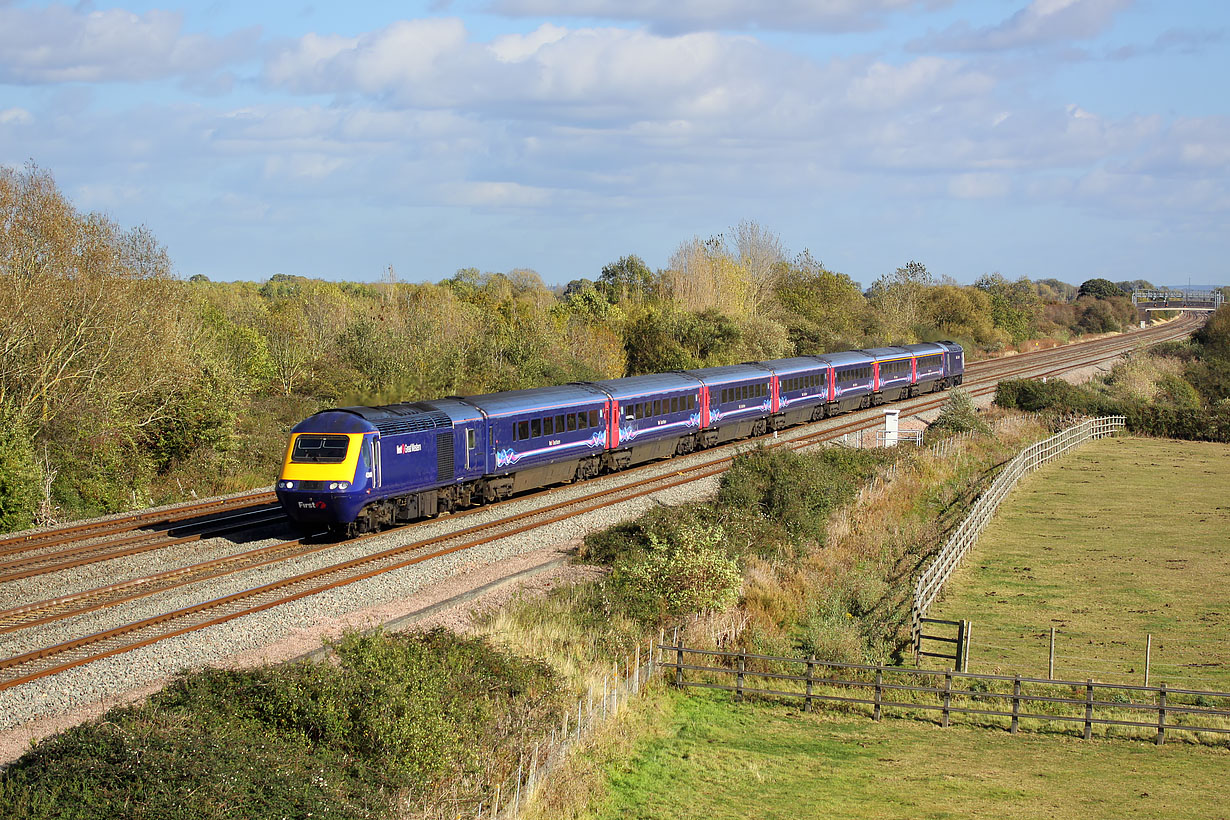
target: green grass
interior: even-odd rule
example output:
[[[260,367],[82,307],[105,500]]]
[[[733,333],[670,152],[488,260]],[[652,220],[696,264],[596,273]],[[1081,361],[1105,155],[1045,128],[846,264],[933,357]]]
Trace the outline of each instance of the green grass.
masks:
[[[629,759],[608,764],[608,793],[582,817],[600,820],[619,818],[738,820],[813,818],[1123,818],[1230,818],[1224,794],[1230,750],[1189,745],[1154,746],[1144,742],[1081,739],[1048,735],[1010,735],[1001,731],[964,727],[942,728],[926,722],[887,719],[882,722],[826,712],[807,714],[775,704],[732,704],[724,695],[661,693],[654,724]]]
[[[971,671],[1017,673],[1046,677],[1050,626],[1056,627],[1056,678],[1142,683],[1147,633],[1153,636],[1151,684],[1230,691],[1226,646],[1230,626],[1230,445],[1150,439],[1116,438],[1086,444],[1073,455],[1041,469],[1017,487],[949,585],[946,600],[932,610],[931,617],[972,620]]]

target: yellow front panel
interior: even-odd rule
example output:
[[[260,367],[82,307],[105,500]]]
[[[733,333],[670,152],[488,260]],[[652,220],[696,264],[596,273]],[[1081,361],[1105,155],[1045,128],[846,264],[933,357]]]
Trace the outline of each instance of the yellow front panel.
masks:
[[[307,481],[354,481],[357,466],[363,442],[364,434],[316,433],[301,433],[292,435],[288,445],[280,478],[282,480]],[[346,458],[341,463],[299,463],[290,461],[295,441],[299,435],[345,435],[349,441]]]

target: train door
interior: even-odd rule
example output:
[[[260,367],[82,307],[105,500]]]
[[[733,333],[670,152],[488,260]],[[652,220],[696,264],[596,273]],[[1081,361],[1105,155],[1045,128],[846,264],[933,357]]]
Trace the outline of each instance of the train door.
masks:
[[[600,418],[605,414],[604,420],[607,428],[607,448],[612,450],[618,447],[620,440],[620,406],[618,400],[611,398],[604,403],[604,409],[600,411]]]
[[[478,431],[476,426],[467,426],[464,431],[465,435],[464,448],[464,463],[466,471],[468,472],[480,467],[485,468],[485,464],[480,464],[480,455],[478,449]]]
[[[380,487],[379,478],[379,458],[378,435],[365,435],[363,440],[355,482],[356,484],[370,488],[376,488]]]

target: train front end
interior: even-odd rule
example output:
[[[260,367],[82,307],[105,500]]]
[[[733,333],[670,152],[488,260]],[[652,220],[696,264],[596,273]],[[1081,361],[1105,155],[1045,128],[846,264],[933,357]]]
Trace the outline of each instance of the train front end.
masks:
[[[301,530],[316,530],[326,527],[337,529],[353,522],[370,499],[373,475],[371,449],[377,431],[374,425],[357,415],[342,411],[326,411],[312,416],[292,428],[282,469],[275,490],[282,508]]]

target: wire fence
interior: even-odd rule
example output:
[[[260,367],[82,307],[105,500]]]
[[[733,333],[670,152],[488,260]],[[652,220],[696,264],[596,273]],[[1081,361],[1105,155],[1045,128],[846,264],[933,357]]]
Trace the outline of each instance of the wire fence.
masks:
[[[714,689],[733,693],[736,703],[749,696],[802,700],[804,712],[821,703],[849,710],[867,707],[877,722],[889,708],[904,718],[940,714],[943,727],[959,716],[978,725],[1001,725],[1015,734],[1025,719],[1039,725],[1079,725],[1086,740],[1097,730],[1107,735],[1150,736],[1160,746],[1169,735],[1199,742],[1223,743],[1230,734],[1230,692],[1119,684],[1081,680],[1052,680],[1013,675],[993,675],[838,662],[695,648],[676,643],[657,647],[664,655],[657,665],[676,686]]]
[[[1087,633],[1056,629],[1053,638],[1044,630],[1011,636],[1009,645],[981,639],[987,634],[985,628],[971,642],[969,661],[981,671],[1011,670],[1034,674],[1040,677],[1096,678],[1107,682],[1148,684],[1149,680],[1230,689],[1230,668],[1224,658],[1203,658],[1196,652],[1185,653],[1183,645],[1176,646],[1162,638],[1147,635],[1133,641],[1109,640]],[[1010,637],[1001,634],[994,636],[1001,640]]]
[[[1126,419],[1122,416],[1112,416],[1086,420],[1023,450],[1005,465],[987,489],[977,500],[964,520],[960,523],[929,565],[919,577],[913,594],[911,610],[911,635],[915,652],[919,650],[921,631],[921,619],[925,617],[946,583],[992,518],[1002,502],[1021,477],[1090,440],[1111,435],[1125,427]]]

